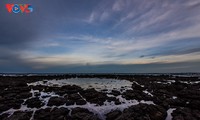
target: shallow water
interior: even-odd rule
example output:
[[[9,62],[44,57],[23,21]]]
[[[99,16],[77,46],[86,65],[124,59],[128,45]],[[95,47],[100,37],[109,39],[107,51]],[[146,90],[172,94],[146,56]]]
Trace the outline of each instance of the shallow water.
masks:
[[[62,107],[67,108],[71,111],[74,108],[78,107],[87,109],[95,114],[97,114],[100,119],[104,120],[106,119],[105,114],[117,109],[122,111],[126,108],[131,107],[129,106],[140,104],[138,103],[154,104],[153,101],[148,101],[140,100],[142,101],[134,100],[127,100],[120,95],[116,96],[116,100],[117,99],[122,103],[118,105],[116,105],[113,100],[112,102],[105,101],[103,105],[99,105],[92,103],[89,102],[78,93],[86,102],[86,104],[84,105],[76,105],[76,103],[73,105],[64,105],[66,104],[59,106],[47,106],[47,104],[50,98],[54,96],[62,97],[65,95],[61,96],[53,92],[47,92],[36,90],[31,89],[30,93],[32,93],[32,97],[28,98],[29,99],[35,97],[35,93],[39,93],[40,91],[40,97],[39,95],[40,100],[44,102],[46,104],[40,108],[29,108],[25,105],[22,104],[20,109],[11,109],[7,111],[3,112],[4,113],[8,113],[11,115],[16,111],[33,111],[32,115],[31,120],[34,119],[34,115],[35,111],[41,109],[58,107],[58,108]],[[55,86],[59,87],[67,85],[75,85],[79,86],[84,89],[93,88],[97,90],[97,91],[101,91],[105,89],[107,89],[107,96],[110,97],[115,97],[112,95],[108,93],[113,89],[121,92],[125,92],[127,90],[132,89],[131,86],[132,86],[132,82],[125,80],[108,79],[92,78],[70,78],[72,79],[52,80],[45,80],[31,83],[27,84],[30,86],[31,85],[35,86],[39,85],[48,86]],[[148,91],[143,91],[143,92],[152,96]],[[26,100],[28,99],[24,99],[24,103]],[[121,90],[123,87],[123,91]],[[42,97],[45,96],[47,97]]]
[[[131,82],[127,80],[108,79],[92,78],[71,78],[69,79],[53,80],[48,80],[40,81],[28,84],[29,85],[35,85],[33,86],[37,85],[52,86],[59,86],[59,87],[67,85],[75,85],[79,86],[84,89],[93,88],[98,91],[104,90],[107,89],[109,91],[114,90],[118,90],[120,91],[122,87],[127,90],[129,89],[133,89],[130,87],[132,86],[132,82]]]

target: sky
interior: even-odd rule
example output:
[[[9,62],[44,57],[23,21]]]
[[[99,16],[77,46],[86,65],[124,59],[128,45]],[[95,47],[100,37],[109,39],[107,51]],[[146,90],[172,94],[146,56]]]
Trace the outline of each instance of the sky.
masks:
[[[126,73],[151,73],[188,72],[200,72],[200,0],[0,0],[0,72],[4,73],[17,72],[28,73],[32,72],[37,73]],[[33,7],[33,12],[28,14],[23,13],[17,14],[8,12],[5,6],[6,3],[23,4],[31,4]]]

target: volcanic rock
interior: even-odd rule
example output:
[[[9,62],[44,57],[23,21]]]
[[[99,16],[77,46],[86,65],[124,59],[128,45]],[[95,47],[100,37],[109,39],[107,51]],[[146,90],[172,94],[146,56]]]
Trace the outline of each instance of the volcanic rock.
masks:
[[[95,103],[99,105],[103,105],[107,98],[107,95],[105,93],[99,92],[98,92],[94,89],[88,89],[82,92],[81,93],[81,94],[88,102]]]
[[[82,108],[78,108],[80,107],[72,109],[72,111],[71,116],[72,120],[101,120],[96,116],[98,115],[93,115],[95,114],[91,112],[86,109]]]
[[[60,97],[51,97],[49,100],[47,105],[50,106],[54,106],[52,105],[59,106],[65,104],[66,100],[64,98]]]
[[[177,109],[173,111],[172,116],[173,116],[173,120],[200,120],[200,111],[198,110],[187,108],[179,108],[181,107],[177,108]]]
[[[68,112],[69,114],[69,110],[66,108],[57,108],[49,109],[51,108],[47,108],[45,109],[41,109],[36,111],[34,116],[34,120],[67,120],[69,119]]]
[[[159,106],[153,105],[141,104],[137,104],[139,105],[132,106],[124,110],[120,116],[119,116],[115,119],[113,120],[165,120],[165,119],[167,115],[166,110],[163,108]]]
[[[38,97],[33,97],[35,98],[31,98],[27,100],[26,99],[25,105],[27,105],[27,107],[34,108],[39,108],[43,106],[45,104],[42,102],[41,101]]]
[[[14,112],[14,114],[7,118],[2,119],[5,120],[30,120],[31,116],[32,116],[32,112],[30,111],[26,112],[20,111],[16,111],[18,112]]]
[[[119,110],[116,110],[112,111],[106,114],[106,120],[114,120],[122,114],[123,113]]]

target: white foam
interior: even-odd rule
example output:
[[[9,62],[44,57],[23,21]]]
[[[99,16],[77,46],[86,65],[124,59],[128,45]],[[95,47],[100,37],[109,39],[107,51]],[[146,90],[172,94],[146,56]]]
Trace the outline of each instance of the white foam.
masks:
[[[168,84],[175,83],[175,80],[165,80],[163,81],[158,81],[155,83],[164,84]],[[199,84],[200,82],[200,81],[179,81],[180,83],[189,84]]]
[[[173,96],[172,99],[177,99],[177,97],[175,96]]]
[[[142,91],[146,94],[150,95],[152,97],[154,96],[149,92],[146,90]]]
[[[171,108],[167,110],[167,116],[165,120],[172,120],[172,116],[171,113],[175,110],[177,109],[175,108]]]
[[[144,87],[144,85],[142,85],[135,81],[132,82],[142,87]]]
[[[200,82],[200,81],[180,81],[180,83],[191,84],[199,84]]]

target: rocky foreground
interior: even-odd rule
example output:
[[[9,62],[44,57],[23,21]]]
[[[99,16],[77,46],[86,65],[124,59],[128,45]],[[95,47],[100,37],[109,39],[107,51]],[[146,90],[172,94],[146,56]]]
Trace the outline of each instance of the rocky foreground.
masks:
[[[169,75],[161,75],[157,76],[145,75],[47,75],[45,76],[0,76],[0,120],[102,120],[167,120],[200,120],[200,79],[197,77],[181,77]],[[111,90],[107,89],[96,89],[91,86],[86,89],[81,86],[75,85],[47,85],[49,81],[72,78],[78,78],[97,78],[106,79],[127,80],[131,82],[130,88],[127,86],[123,86],[119,89],[115,88]],[[33,83],[37,83],[37,81],[42,81],[42,84],[30,84]]]

